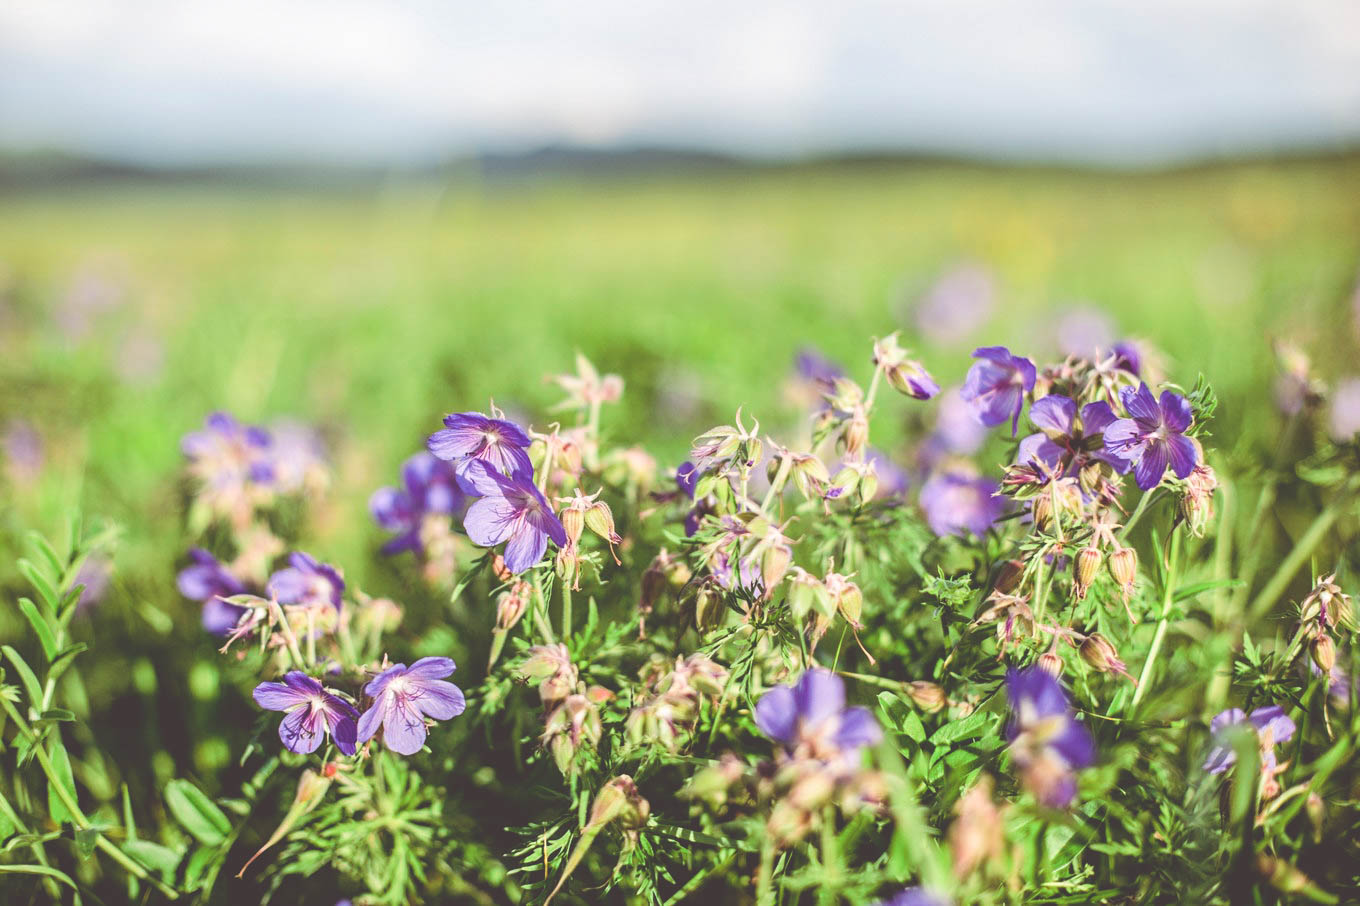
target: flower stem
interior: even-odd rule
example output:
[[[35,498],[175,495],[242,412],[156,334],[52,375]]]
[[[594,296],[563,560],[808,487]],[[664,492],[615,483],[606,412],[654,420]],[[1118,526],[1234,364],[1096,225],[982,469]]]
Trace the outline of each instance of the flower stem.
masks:
[[[1350,490],[1349,486],[1346,491],[1334,497],[1328,505],[1322,510],[1299,538],[1295,545],[1272,577],[1256,596],[1246,610],[1245,617],[1247,623],[1253,622],[1263,616],[1284,592],[1296,573],[1303,565],[1350,501]]]
[[[572,631],[573,603],[573,597],[570,581],[563,580],[561,584],[562,590],[562,620],[561,631],[563,639],[569,639]]]
[[[1149,505],[1156,492],[1156,488],[1148,491],[1144,492],[1133,512],[1122,528],[1120,535],[1120,541],[1126,539]]]
[[[1136,709],[1146,693],[1153,668],[1162,648],[1168,627],[1171,609],[1174,599],[1174,590],[1180,543],[1180,533],[1173,531],[1171,535],[1167,566],[1164,578],[1161,614],[1148,655],[1144,663],[1129,706],[1130,714]]]
[[[782,490],[791,469],[791,458],[788,454],[780,457],[780,466],[760,506],[760,510],[768,515],[768,511],[771,504]]]

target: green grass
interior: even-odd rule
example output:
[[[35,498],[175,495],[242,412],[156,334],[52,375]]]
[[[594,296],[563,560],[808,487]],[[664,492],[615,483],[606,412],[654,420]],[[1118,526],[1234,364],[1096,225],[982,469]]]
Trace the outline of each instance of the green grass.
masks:
[[[555,396],[541,375],[566,368],[576,348],[629,381],[624,404],[608,425],[677,460],[690,436],[743,405],[772,424],[792,417],[780,404],[780,383],[795,347],[812,342],[846,363],[865,363],[869,338],[899,328],[943,383],[961,378],[969,348],[926,348],[910,334],[910,300],[940,272],[959,260],[979,261],[995,271],[1000,288],[998,312],[969,339],[1041,354],[1051,348],[1051,312],[1082,303],[1105,308],[1124,331],[1155,342],[1187,382],[1203,370],[1224,398],[1217,433],[1267,430],[1251,410],[1266,406],[1272,334],[1299,338],[1332,373],[1356,370],[1348,304],[1360,254],[1360,157],[1286,165],[1242,164],[1166,174],[1118,175],[935,166],[795,169],[665,181],[520,186],[394,184],[379,191],[318,195],[176,189],[83,190],[6,198],[0,240],[10,313],[0,377],[2,415],[33,421],[48,442],[50,464],[38,488],[15,488],[8,521],[41,526],[72,502],[128,526],[122,564],[169,571],[176,546],[178,438],[212,409],[226,408],[249,420],[291,414],[322,424],[334,441],[339,476],[320,530],[327,556],[359,562],[376,538],[365,517],[366,497],[449,411],[496,402],[538,414]],[[124,305],[100,318],[90,339],[72,346],[52,327],[52,314],[81,270],[106,276],[123,288]],[[134,327],[164,344],[163,368],[150,381],[129,383],[113,376],[117,357]]]

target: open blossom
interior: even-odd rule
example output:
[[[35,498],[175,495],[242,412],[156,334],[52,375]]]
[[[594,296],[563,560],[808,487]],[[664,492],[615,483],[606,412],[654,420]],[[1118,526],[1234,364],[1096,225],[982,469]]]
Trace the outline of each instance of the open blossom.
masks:
[[[782,745],[788,753],[807,756],[827,761],[847,761],[856,755],[861,747],[875,744],[881,739],[882,731],[871,712],[863,707],[846,707],[844,684],[840,677],[824,669],[814,668],[804,672],[795,684],[775,687],[762,696],[755,709],[755,722],[763,734]]]
[[[342,595],[345,585],[338,571],[328,564],[322,563],[304,552],[294,552],[289,557],[290,566],[272,574],[267,583],[266,590],[270,597],[282,604],[301,606],[329,603],[338,611],[341,607]]]
[[[986,533],[1003,513],[1006,505],[1005,498],[998,495],[999,484],[991,478],[973,476],[957,471],[946,471],[931,476],[921,488],[920,502],[931,530],[938,536],[961,535],[968,531],[980,536]]]
[[[459,476],[471,462],[483,461],[504,474],[527,479],[532,476],[532,467],[527,451],[531,442],[526,432],[513,422],[500,418],[491,418],[475,411],[448,415],[444,419],[445,428],[429,436],[427,444],[429,451],[440,459],[453,462]]]
[[[268,432],[270,440],[270,460],[273,470],[276,489],[285,494],[300,493],[310,489],[323,490],[329,479],[325,446],[316,429],[309,425],[292,419],[284,419],[273,423]]]
[[[1090,766],[1095,761],[1095,745],[1089,731],[1075,719],[1066,694],[1055,677],[1040,667],[1033,666],[1022,670],[1009,669],[1006,681],[1011,708],[1011,718],[1006,731],[1011,753],[1026,785],[1042,804],[1054,808],[1067,808],[1076,797],[1075,770]]]
[[[282,682],[262,682],[254,689],[253,698],[263,709],[287,712],[279,728],[279,736],[285,747],[294,752],[304,754],[316,751],[325,735],[331,734],[339,751],[350,756],[355,753],[358,710],[323,687],[320,682],[301,671],[295,670],[285,674]]]
[[[1212,774],[1221,774],[1236,762],[1237,754],[1227,737],[1232,727],[1249,727],[1256,733],[1261,749],[1263,774],[1272,775],[1276,766],[1274,746],[1291,739],[1297,727],[1280,706],[1270,705],[1253,710],[1249,715],[1237,708],[1228,709],[1215,716],[1210,723],[1210,730],[1213,741],[1212,746],[1204,763],[1204,769]]]
[[[452,515],[463,509],[465,497],[456,480],[453,467],[425,450],[407,458],[401,469],[402,483],[401,487],[383,487],[374,492],[369,501],[370,512],[381,527],[397,535],[382,546],[382,554],[392,554],[409,550],[418,552],[422,550],[421,527],[425,516],[431,514]]]
[[[436,720],[450,720],[465,710],[465,697],[457,686],[443,679],[455,670],[454,661],[445,657],[426,657],[418,660],[408,668],[405,664],[396,664],[385,670],[365,686],[365,693],[373,698],[373,703],[358,721],[358,742],[364,742],[372,738],[381,726],[383,730],[383,741],[387,748],[402,755],[412,755],[422,748],[427,737],[426,717]]]
[[[877,906],[947,906],[947,900],[922,887],[917,886],[905,889],[886,900],[880,902]]]
[[[974,417],[985,426],[994,427],[1008,421],[1012,422],[1012,437],[1016,433],[1025,395],[1033,389],[1036,378],[1035,366],[1029,358],[1012,355],[1006,347],[978,347],[972,356],[979,360],[971,366],[961,392],[962,398],[972,406]]]
[[[202,603],[202,624],[204,629],[215,635],[225,635],[235,628],[246,609],[229,603],[222,599],[245,593],[247,587],[210,553],[200,548],[193,548],[189,553],[192,562],[178,574],[176,582],[178,590],[184,597]]]
[[[1168,390],[1163,391],[1159,399],[1154,398],[1146,383],[1141,383],[1137,389],[1127,387],[1120,391],[1121,402],[1130,417],[1113,421],[1104,430],[1105,449],[1108,454],[1133,464],[1135,479],[1139,488],[1146,491],[1155,487],[1161,482],[1168,465],[1179,479],[1187,478],[1199,460],[1199,452],[1194,442],[1183,433],[1191,426],[1193,416],[1191,408],[1185,398]]]
[[[199,491],[214,510],[240,517],[247,516],[251,508],[271,494],[276,471],[271,456],[271,438],[263,428],[244,425],[227,413],[217,412],[208,416],[203,429],[184,435],[180,447],[189,461],[189,471],[199,484]]]
[[[1103,430],[1117,420],[1112,408],[1103,401],[1090,403],[1082,407],[1078,416],[1076,403],[1066,396],[1050,395],[1037,400],[1030,409],[1030,418],[1042,433],[1029,435],[1020,442],[1016,461],[1022,465],[1040,462],[1055,470],[1058,476],[1076,474],[1086,462],[1093,459],[1105,462],[1121,473],[1127,472],[1131,464],[1116,452],[1105,449]]]
[[[566,532],[547,500],[528,478],[507,476],[480,461],[471,461],[459,475],[460,483],[466,492],[478,495],[479,499],[470,506],[464,518],[464,527],[470,539],[479,546],[491,547],[506,541],[504,557],[506,567],[515,575],[524,572],[542,559],[549,539],[562,548],[567,544]]]

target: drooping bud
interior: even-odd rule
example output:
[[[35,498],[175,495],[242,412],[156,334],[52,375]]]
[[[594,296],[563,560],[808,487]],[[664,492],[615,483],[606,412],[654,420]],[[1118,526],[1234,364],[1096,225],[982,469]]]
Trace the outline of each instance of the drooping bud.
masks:
[[[942,709],[948,702],[945,691],[939,685],[932,682],[919,680],[910,682],[906,686],[906,694],[918,707],[929,713],[935,713]]]
[[[775,543],[767,546],[761,560],[761,573],[763,585],[767,592],[771,594],[787,572],[792,560],[792,549],[788,545]]]
[[[497,618],[496,629],[506,631],[514,627],[522,617],[526,609],[529,592],[528,583],[521,581],[499,595],[497,606]]]
[[[603,539],[609,544],[612,552],[614,546],[621,543],[623,539],[616,532],[614,519],[609,505],[603,501],[596,500],[585,510],[585,524],[594,533]]]
[[[1120,547],[1108,556],[1107,567],[1111,576],[1120,587],[1126,600],[1131,593],[1136,579],[1137,565],[1138,560],[1136,550],[1130,547]]]
[[[1076,600],[1083,600],[1099,572],[1103,559],[1102,553],[1098,547],[1091,545],[1080,550],[1074,559],[1074,571],[1073,592]]]
[[[1061,656],[1056,651],[1050,650],[1041,655],[1037,659],[1037,666],[1046,672],[1055,677],[1061,676],[1064,666]]]
[[[900,348],[897,342],[897,333],[892,334],[875,342],[873,352],[873,363],[881,370],[891,386],[899,392],[918,400],[928,399],[939,393],[939,387],[920,363],[909,358],[906,351]]]
[[[818,499],[823,496],[830,482],[829,472],[824,463],[814,454],[794,455],[791,472],[795,487],[805,499]]]
[[[575,546],[579,541],[584,529],[586,521],[585,511],[573,504],[566,507],[560,512],[559,517],[567,537],[568,546]]]
[[[1335,646],[1331,636],[1323,632],[1319,632],[1313,639],[1311,643],[1311,655],[1314,662],[1324,675],[1330,674],[1336,659]]]
[[[847,456],[856,456],[861,452],[867,443],[869,434],[869,426],[867,416],[862,405],[855,408],[847,422],[842,435],[842,443]]]
[[[1004,595],[1012,594],[1018,587],[1025,571],[1025,563],[1017,558],[1002,563],[998,570],[994,585],[994,589]]]

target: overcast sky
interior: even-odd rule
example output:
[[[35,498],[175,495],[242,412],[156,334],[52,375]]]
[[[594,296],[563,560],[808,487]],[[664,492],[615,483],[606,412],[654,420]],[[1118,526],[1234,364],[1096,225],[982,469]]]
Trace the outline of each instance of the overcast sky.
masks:
[[[404,162],[477,149],[513,150],[554,142],[594,145],[669,144],[778,156],[870,148],[956,151],[969,154],[1127,160],[1329,143],[1360,138],[1360,0],[992,0],[777,2],[762,0],[546,0],[461,3],[454,0],[229,0],[8,0],[0,3],[0,148],[55,147],[163,162],[315,158],[359,162]]]

